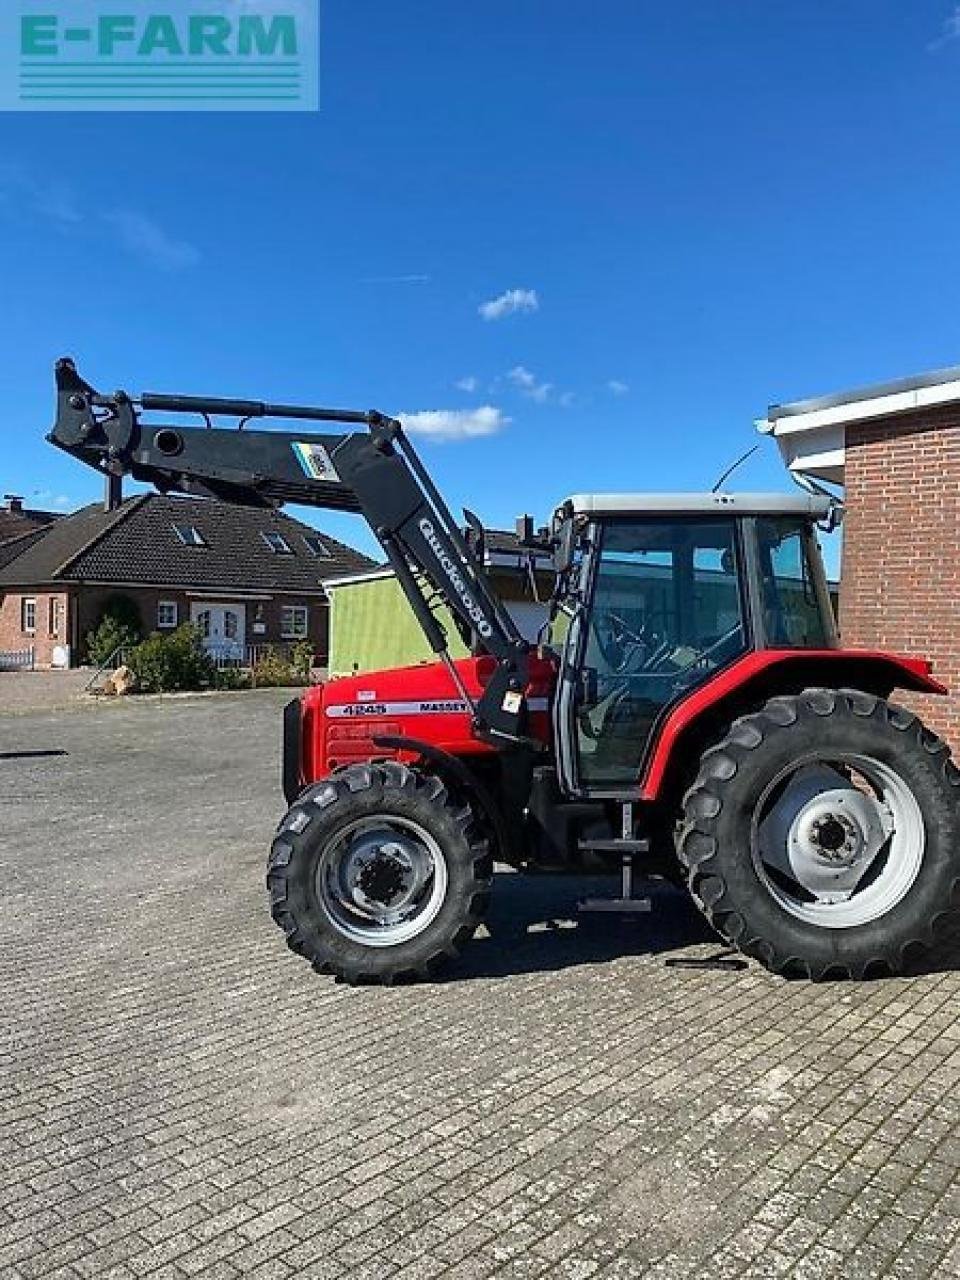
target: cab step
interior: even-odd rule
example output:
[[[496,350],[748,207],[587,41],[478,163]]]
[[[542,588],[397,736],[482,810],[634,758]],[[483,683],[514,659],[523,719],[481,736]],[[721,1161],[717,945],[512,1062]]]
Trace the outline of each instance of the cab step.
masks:
[[[649,840],[633,837],[633,803],[623,803],[621,824],[622,836],[618,839],[580,841],[577,846],[583,851],[619,853],[621,857],[621,896],[608,898],[587,898],[577,901],[577,912],[584,913],[645,914],[653,910],[650,897],[635,897],[633,891],[634,859],[636,855],[649,853]]]

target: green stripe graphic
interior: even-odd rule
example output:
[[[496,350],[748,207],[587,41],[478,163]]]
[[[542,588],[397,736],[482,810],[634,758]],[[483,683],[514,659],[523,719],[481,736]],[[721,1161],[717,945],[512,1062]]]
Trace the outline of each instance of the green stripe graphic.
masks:
[[[299,76],[273,75],[254,75],[239,73],[232,75],[214,75],[203,73],[182,73],[176,76],[136,75],[103,75],[99,73],[72,73],[68,76],[41,76],[21,77],[21,83],[27,85],[58,84],[67,85],[86,82],[113,83],[142,83],[146,81],[155,81],[162,84],[193,83],[204,81],[208,83],[242,83],[299,84]]]
[[[288,69],[301,66],[300,59],[287,60],[279,57],[260,64],[249,58],[186,59],[173,61],[167,61],[136,59],[120,59],[100,60],[96,59],[70,60],[56,58],[52,59],[21,59],[21,69],[36,67],[96,67],[131,66],[158,69],[188,67],[221,67],[240,66],[255,69],[261,66]]]
[[[248,92],[214,93],[149,94],[127,93],[78,93],[65,94],[37,93],[23,93],[19,95],[21,101],[36,100],[96,100],[100,101],[109,100],[119,101],[138,100],[190,100],[299,101],[301,97],[300,93],[270,94]]]

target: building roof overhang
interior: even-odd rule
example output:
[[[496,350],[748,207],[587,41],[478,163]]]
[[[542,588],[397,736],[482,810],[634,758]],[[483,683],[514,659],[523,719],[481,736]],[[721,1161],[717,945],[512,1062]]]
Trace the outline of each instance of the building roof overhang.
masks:
[[[785,464],[792,473],[842,485],[844,481],[846,432],[847,425],[914,413],[960,401],[960,366],[953,366],[908,378],[826,396],[769,406],[766,416],[756,421],[757,430],[775,438]]]

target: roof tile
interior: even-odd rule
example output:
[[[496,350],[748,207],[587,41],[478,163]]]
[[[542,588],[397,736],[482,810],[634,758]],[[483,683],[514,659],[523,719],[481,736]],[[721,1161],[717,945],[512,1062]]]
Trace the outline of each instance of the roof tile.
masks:
[[[150,493],[127,499],[117,511],[107,512],[97,503],[60,520],[0,572],[0,586],[37,585],[51,580],[199,588],[219,590],[321,591],[323,579],[364,571],[375,565],[371,559],[321,531],[320,535],[330,557],[312,555],[303,536],[318,533],[313,527],[275,510],[236,506],[207,499],[173,497]],[[201,532],[206,546],[184,546],[173,529],[174,524],[192,524]],[[261,535],[271,531],[281,533],[294,554],[275,554]]]

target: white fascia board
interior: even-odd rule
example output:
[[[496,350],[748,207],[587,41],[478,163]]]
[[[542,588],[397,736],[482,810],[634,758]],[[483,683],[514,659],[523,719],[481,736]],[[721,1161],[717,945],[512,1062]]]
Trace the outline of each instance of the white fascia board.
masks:
[[[323,579],[323,588],[328,591],[347,586],[368,582],[384,580],[395,577],[394,571],[390,567],[367,571],[359,574],[342,576],[337,578]]]
[[[833,426],[803,435],[780,436],[776,440],[784,463],[792,473],[803,474],[841,484],[844,479],[845,455],[845,430],[843,426]]]
[[[388,567],[357,574],[322,581],[324,589],[334,591],[339,588],[395,578],[395,572]],[[509,569],[519,572],[524,568],[525,561],[523,553],[487,552],[484,562],[485,567]],[[552,556],[537,553],[535,557],[537,568],[548,568],[552,566]]]
[[[905,391],[770,420],[760,420],[757,424],[758,429],[779,437],[819,429],[905,413],[960,400],[960,380]]]

